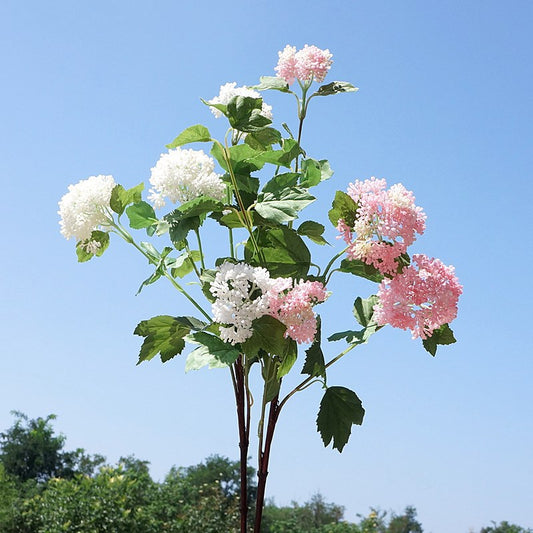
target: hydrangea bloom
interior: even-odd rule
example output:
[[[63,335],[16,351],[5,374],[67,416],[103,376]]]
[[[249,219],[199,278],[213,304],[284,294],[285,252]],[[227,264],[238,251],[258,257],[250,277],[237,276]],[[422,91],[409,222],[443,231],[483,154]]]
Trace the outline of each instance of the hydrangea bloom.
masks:
[[[183,149],[178,148],[161,155],[159,160],[151,170],[150,182],[152,186],[148,199],[158,208],[165,205],[165,197],[169,198],[172,203],[186,202],[203,195],[209,196],[222,201],[225,197],[226,186],[219,176],[214,171],[214,160],[201,150]]]
[[[225,262],[220,267],[210,288],[211,292],[216,299],[212,306],[213,316],[218,323],[223,324],[220,331],[221,339],[232,344],[243,342],[252,335],[252,324],[253,320],[267,314],[269,305],[267,294],[272,284],[269,272],[265,269],[240,263],[236,264]]]
[[[339,220],[337,228],[348,245],[347,254],[349,259],[358,259],[372,265],[384,274],[394,275],[398,266],[395,260],[402,254],[406,252],[408,246],[412,244],[416,238],[416,234],[422,234],[425,229],[425,215],[422,208],[416,206],[414,196],[411,191],[406,190],[402,184],[396,184],[386,190],[387,185],[385,179],[377,179],[373,177],[368,180],[355,182],[349,185],[348,193],[359,206],[353,227],[348,226],[343,219]]]
[[[313,45],[310,46],[306,44],[303,49],[296,51],[295,47],[287,45],[283,51],[278,52],[279,58],[278,65],[275,67],[278,77],[283,78],[290,86],[297,79],[304,82],[308,82],[314,80],[320,83],[324,80],[332,64],[332,55],[328,49],[322,50]]]
[[[413,339],[418,337],[425,339],[431,335],[433,331],[442,325],[451,322],[457,315],[457,305],[462,289],[454,272],[454,266],[445,266],[440,260],[421,255],[413,255],[412,264],[392,279],[386,279],[380,285],[378,293],[379,302],[374,308],[374,318],[380,326],[388,323],[394,327],[411,330]]]
[[[62,197],[59,203],[59,209],[61,233],[67,240],[74,236],[78,241],[86,241],[90,239],[92,232],[102,226],[106,226],[110,220],[108,213],[111,193],[115,185],[113,177],[109,175],[99,175],[90,177],[68,187],[69,192]],[[85,247],[94,250],[90,243]]]
[[[227,105],[230,100],[236,96],[250,97],[255,98],[260,98],[261,96],[257,91],[244,87],[236,87],[236,82],[228,83],[220,87],[219,95],[209,100],[209,104],[220,104]],[[263,101],[261,114],[272,121],[272,107],[264,102]],[[210,107],[211,111],[217,119],[222,116],[222,112],[214,107]]]
[[[269,304],[269,314],[277,319],[287,327],[285,336],[290,337],[300,343],[312,342],[315,336],[317,328],[317,323],[313,308],[315,304],[325,301],[328,295],[323,283],[301,280],[297,282],[289,278],[278,278],[273,281],[272,287],[268,294]]]

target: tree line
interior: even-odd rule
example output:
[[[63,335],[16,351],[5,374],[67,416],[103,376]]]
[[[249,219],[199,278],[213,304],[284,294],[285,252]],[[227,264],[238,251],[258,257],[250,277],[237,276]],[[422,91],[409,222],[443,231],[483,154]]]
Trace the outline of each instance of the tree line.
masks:
[[[15,423],[0,435],[0,533],[62,533],[69,532],[92,533],[229,533],[239,530],[239,462],[217,455],[210,456],[203,462],[189,467],[173,467],[160,483],[150,477],[148,462],[131,456],[122,458],[114,465],[107,464],[104,456],[87,454],[83,449],[65,451],[65,436],[55,433],[53,426],[54,415],[33,419],[14,411]],[[359,516],[358,523],[344,520],[344,507],[326,501],[322,495],[316,493],[307,503],[278,506],[271,500],[265,507],[262,531],[266,533],[424,533],[415,508],[410,505],[400,514],[371,509],[367,516]],[[533,533],[533,531],[507,522],[481,528],[480,533]],[[255,502],[255,471],[249,467],[248,480],[251,489],[248,505],[252,510]]]

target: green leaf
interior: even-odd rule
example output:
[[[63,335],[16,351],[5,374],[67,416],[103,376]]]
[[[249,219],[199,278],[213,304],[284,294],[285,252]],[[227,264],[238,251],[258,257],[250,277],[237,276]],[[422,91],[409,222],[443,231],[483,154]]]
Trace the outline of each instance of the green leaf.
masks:
[[[83,241],[78,242],[76,245],[76,251],[78,262],[85,262],[91,259],[95,256],[100,257],[105,251],[108,248],[110,241],[109,233],[98,230],[94,230],[91,234],[91,238]],[[95,254],[87,250],[86,247],[89,242],[95,242],[99,244],[99,246]]]
[[[194,317],[190,316],[179,316],[174,318],[175,320],[186,327],[193,330],[198,331],[202,330],[208,327],[207,323]]]
[[[125,190],[122,185],[117,185],[113,188],[110,199],[110,206],[113,211],[118,214],[121,215],[129,204],[141,202],[141,194],[145,184],[142,183],[128,190]]]
[[[265,384],[264,393],[264,399],[265,403],[272,401],[279,393],[281,385],[281,380],[278,376],[278,365],[274,358],[265,355],[262,359],[263,362],[262,367],[262,376]]]
[[[262,266],[261,258],[264,258],[267,267],[273,277],[292,277],[298,279],[305,278],[310,267],[311,254],[302,239],[295,231],[285,226],[280,226],[272,228],[262,227],[254,231],[254,235],[259,248],[260,257],[258,257],[250,238],[246,243],[244,251],[244,255],[246,263]]]
[[[227,116],[226,110],[227,106],[223,104],[215,104],[200,98],[201,102],[207,106],[216,108],[217,109],[226,116]]]
[[[234,363],[240,354],[239,350],[230,344],[223,341],[218,337],[203,331],[199,331],[186,337],[188,341],[201,345],[188,355],[185,371],[196,370],[208,364],[211,368],[218,368],[228,366]]]
[[[355,92],[359,90],[351,84],[347,82],[339,81],[334,81],[330,83],[322,86],[311,96],[324,96],[336,94],[346,92]]]
[[[326,448],[333,439],[333,448],[341,452],[348,441],[351,433],[351,426],[354,424],[361,425],[364,417],[365,411],[360,400],[354,392],[344,387],[334,386],[327,389],[322,399],[317,419],[317,427]]]
[[[297,213],[313,202],[316,198],[308,193],[306,190],[295,187],[292,187],[281,190],[283,191],[276,193],[267,192],[259,195],[255,209],[264,219],[272,221],[281,224],[297,218]]]
[[[177,318],[166,315],[162,315],[140,322],[134,330],[134,334],[145,337],[140,351],[138,364],[144,361],[150,360],[160,352],[162,362],[166,362],[182,351],[185,345],[183,338],[190,332],[190,328]]]
[[[294,187],[297,185],[300,174],[298,173],[284,173],[275,175],[272,179],[267,182],[262,189],[263,193],[269,192],[274,193],[279,193],[284,189],[288,187]]]
[[[447,345],[452,344],[456,342],[453,332],[448,324],[444,324],[434,331],[431,336],[423,340],[423,346],[432,356],[436,356],[437,346],[440,345]]]
[[[378,283],[382,281],[384,277],[373,265],[369,265],[360,260],[356,259],[351,260],[347,259],[343,259],[340,266],[339,271],[352,274]]]
[[[337,227],[339,219],[343,219],[348,226],[353,227],[357,213],[358,205],[349,195],[341,191],[336,191],[335,197],[332,203],[332,208],[328,213],[329,220],[330,220],[334,227]]]
[[[254,132],[262,129],[272,123],[270,119],[261,114],[262,108],[262,98],[247,97],[238,95],[231,99],[226,106],[226,114],[232,128],[244,132]]]
[[[214,198],[207,196],[201,196],[180,205],[175,211],[181,214],[181,218],[190,218],[206,214],[215,211],[222,211],[224,208],[224,204]]]
[[[314,242],[320,245],[330,244],[322,237],[323,232],[325,231],[325,227],[321,224],[313,221],[305,221],[298,227],[297,232],[299,235],[303,235],[308,237]]]
[[[212,269],[205,269],[201,271],[200,280],[202,284],[201,288],[204,295],[210,303],[216,301],[210,290],[211,285],[215,279],[217,271]]]
[[[277,375],[278,378],[281,378],[288,374],[294,365],[297,359],[297,354],[298,350],[296,341],[287,337],[285,340],[285,349],[284,353],[280,355],[280,361],[278,370]]]
[[[209,130],[205,127],[201,125],[193,125],[182,132],[169,144],[166,145],[166,148],[171,149],[187,144],[195,142],[208,142],[212,140]]]
[[[349,331],[339,332],[331,335],[328,339],[330,342],[344,339],[350,344],[356,345],[363,344],[367,343],[370,336],[378,331],[383,326],[378,326],[373,324],[363,329],[358,331],[347,330]]]
[[[181,255],[168,264],[168,267],[170,267],[172,276],[182,278],[194,270],[194,262],[197,262],[201,260],[201,253],[196,250],[192,250]]]
[[[189,217],[176,209],[164,217],[164,219],[168,224],[170,238],[175,247],[179,250],[184,249],[184,242],[190,230],[196,230],[201,226],[202,222],[201,218],[198,216]]]
[[[282,356],[286,353],[288,340],[284,336],[287,327],[270,315],[265,315],[253,321],[253,335],[241,344],[243,351],[250,357],[256,356],[260,350],[275,355]]]
[[[326,376],[325,359],[321,347],[321,320],[319,314],[317,317],[317,332],[313,343],[306,351],[306,359],[301,373],[306,374],[312,377],[317,377],[322,376],[325,380]]]
[[[373,320],[374,309],[372,308],[377,304],[379,300],[377,295],[372,295],[365,299],[360,298],[362,297],[357,297],[354,303],[353,313],[357,321],[365,328],[375,323]]]
[[[292,161],[301,153],[301,149],[296,140],[290,139],[283,139],[282,150],[269,150],[262,152],[252,159],[263,163],[269,163],[278,166],[282,166],[290,168]]]
[[[302,178],[300,182],[300,186],[308,188],[319,184],[319,183],[328,179],[333,175],[333,173],[327,160],[321,160],[319,161],[309,158],[302,160],[301,169],[302,167]]]
[[[277,90],[283,92],[291,92],[288,83],[284,80],[282,78],[270,76],[262,76],[258,85],[252,87],[252,89],[259,90],[259,91],[266,90]]]
[[[141,201],[130,206],[126,209],[126,213],[129,219],[130,228],[137,229],[147,228],[158,223],[158,219],[152,206],[146,202]]]
[[[263,151],[270,148],[271,145],[277,143],[281,143],[281,133],[274,128],[266,127],[258,131],[254,132],[248,134],[245,139],[245,143],[255,149]]]

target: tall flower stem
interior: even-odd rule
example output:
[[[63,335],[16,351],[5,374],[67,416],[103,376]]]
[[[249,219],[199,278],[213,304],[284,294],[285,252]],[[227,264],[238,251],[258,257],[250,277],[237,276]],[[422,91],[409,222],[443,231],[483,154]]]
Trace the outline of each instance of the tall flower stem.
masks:
[[[245,406],[247,402],[246,397],[244,367],[241,355],[234,364],[235,388],[235,394],[239,432],[240,466],[240,533],[246,533],[247,529],[248,499],[247,474],[247,465],[249,442],[249,433],[247,425],[247,415]]]
[[[270,402],[269,414],[266,431],[264,449],[260,453],[259,462],[258,481],[254,527],[254,533],[260,533],[261,529],[262,516],[265,498],[266,483],[268,475],[268,467],[273,436],[280,410],[278,403],[278,395]]]

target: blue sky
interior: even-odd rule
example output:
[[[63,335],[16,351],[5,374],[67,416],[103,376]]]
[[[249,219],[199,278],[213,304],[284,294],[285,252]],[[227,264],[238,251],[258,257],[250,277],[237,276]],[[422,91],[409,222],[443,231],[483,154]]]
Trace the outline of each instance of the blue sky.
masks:
[[[361,91],[312,102],[302,142],[310,156],[328,159],[336,175],[318,191],[319,198],[308,214],[323,223],[335,189],[344,190],[350,181],[375,175],[411,188],[428,216],[426,233],[411,248],[454,265],[464,287],[459,316],[452,326],[459,341],[431,358],[407,332],[386,328],[331,371],[330,383],[352,387],[363,400],[367,415],[342,454],[324,448],[314,426],[321,390],[310,388],[288,404],[277,430],[267,491],[279,503],[307,500],[318,489],[330,500],[345,506],[348,520],[374,506],[400,511],[405,505],[414,504],[428,533],[465,532],[504,519],[532,527],[533,428],[532,353],[527,333],[531,298],[531,148],[531,27],[533,8],[530,2],[334,1],[325,6],[303,1],[203,3],[99,1],[89,3],[4,0],[0,6],[0,44],[3,80],[0,86],[0,177],[4,196],[1,277],[0,429],[10,426],[12,408],[34,417],[57,413],[57,429],[67,434],[69,448],[80,446],[114,461],[130,452],[151,462],[153,475],[160,479],[172,465],[195,464],[213,452],[238,457],[231,385],[225,371],[201,371],[185,375],[183,357],[163,365],[157,360],[135,367],[140,340],[131,334],[138,321],[159,314],[187,314],[193,311],[163,282],[133,296],[150,269],[141,258],[116,239],[102,259],[79,265],[73,247],[59,235],[57,203],[69,184],[96,174],[110,174],[127,187],[146,181],[165,144],[188,125],[202,122],[218,133],[224,131],[198,99],[214,97],[222,83],[254,84],[261,75],[272,75],[279,51],[288,43],[301,47],[307,43],[330,49],[335,59],[329,78],[350,81]],[[375,290],[373,284],[339,277],[323,313],[327,333],[352,326],[351,304],[356,295],[366,296]],[[292,100],[280,94],[266,94],[277,120],[296,124]],[[216,247],[216,226],[212,226],[206,241]],[[329,229],[328,239],[335,242],[335,230]]]

